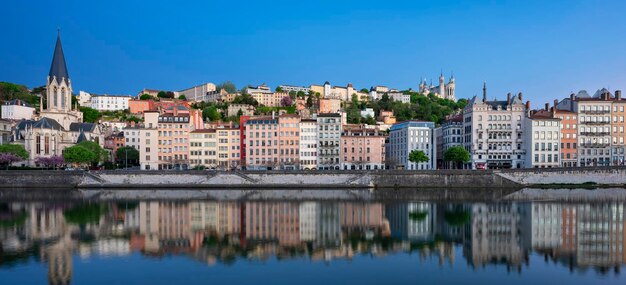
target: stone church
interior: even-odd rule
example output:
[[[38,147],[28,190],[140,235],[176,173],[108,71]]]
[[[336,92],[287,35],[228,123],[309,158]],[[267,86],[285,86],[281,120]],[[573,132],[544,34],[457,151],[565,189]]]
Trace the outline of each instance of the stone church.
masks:
[[[14,142],[23,145],[30,155],[29,160],[23,164],[34,166],[35,160],[39,157],[61,156],[64,149],[85,140],[93,141],[103,145],[104,137],[101,125],[83,122],[83,114],[78,109],[78,105],[72,106],[72,87],[59,34],[57,39],[50,70],[47,78],[46,89],[46,109],[43,108],[43,97],[41,97],[39,114],[32,120],[21,120],[14,129],[13,138]]]
[[[445,79],[442,72],[439,78],[439,86],[433,86],[433,83],[427,84],[426,80],[420,80],[419,88],[419,92],[426,95],[432,93],[436,96],[440,98],[447,99],[454,101],[456,101],[455,94],[455,79],[453,75],[451,76],[449,81],[445,84]]]

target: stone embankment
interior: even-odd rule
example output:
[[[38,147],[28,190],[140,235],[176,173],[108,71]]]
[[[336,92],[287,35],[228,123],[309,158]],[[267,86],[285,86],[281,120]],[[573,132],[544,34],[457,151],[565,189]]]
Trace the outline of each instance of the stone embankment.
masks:
[[[387,188],[404,189],[419,188],[423,189],[444,188],[450,189],[469,188],[517,189],[536,186],[588,184],[619,187],[626,185],[626,167],[600,167],[598,168],[528,169],[483,171],[479,170],[447,170],[425,171],[394,170],[382,171],[220,171],[103,171],[92,172],[72,171],[0,171],[0,188],[40,188],[107,189],[288,189],[383,189]]]

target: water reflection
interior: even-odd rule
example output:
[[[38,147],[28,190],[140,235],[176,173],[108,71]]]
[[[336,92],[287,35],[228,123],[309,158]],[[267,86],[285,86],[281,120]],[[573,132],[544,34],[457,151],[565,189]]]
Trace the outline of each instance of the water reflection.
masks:
[[[0,203],[0,269],[13,267],[34,257],[48,266],[49,284],[69,284],[72,278],[72,255],[86,260],[94,255],[105,256],[125,256],[135,252],[148,256],[183,255],[206,264],[232,264],[241,260],[257,260],[303,258],[330,263],[336,259],[352,259],[355,255],[384,256],[402,252],[414,252],[424,259],[435,258],[441,267],[453,264],[459,251],[470,268],[481,268],[489,265],[504,266],[507,270],[521,272],[529,263],[529,255],[533,253],[544,255],[546,262],[558,263],[572,272],[593,269],[600,274],[617,273],[625,262],[624,203],[597,203],[579,204],[557,203],[454,203],[409,202],[403,203],[338,202],[288,202],[139,201],[135,202],[87,203]]]

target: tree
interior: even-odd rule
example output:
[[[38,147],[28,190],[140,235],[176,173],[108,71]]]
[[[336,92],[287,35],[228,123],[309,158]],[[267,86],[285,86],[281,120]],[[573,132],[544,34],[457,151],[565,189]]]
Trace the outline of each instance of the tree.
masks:
[[[186,96],[185,95],[181,95],[177,98],[180,100],[186,100]]]
[[[143,94],[138,98],[141,100],[149,100],[153,97],[151,95],[147,94]]]
[[[131,146],[126,146],[117,149],[116,154],[117,161],[120,163],[131,162],[138,162],[140,154],[138,150]]]
[[[237,104],[246,104],[254,106],[258,106],[258,104],[257,100],[252,97],[252,95],[246,93],[242,93],[241,95],[235,97],[232,103]]]
[[[369,93],[369,90],[365,88],[363,88],[359,91],[362,93]]]
[[[313,106],[313,95],[311,94],[309,94],[306,101],[306,107],[310,108],[311,107]]]
[[[290,106],[294,105],[293,104],[292,98],[290,96],[286,96],[282,98],[280,104],[281,102],[281,106],[285,107]]]
[[[16,162],[22,161],[23,159],[17,155],[16,155],[12,153],[0,153],[0,165],[6,165],[6,169],[8,170],[8,167],[12,164]]]
[[[91,161],[94,166],[98,164],[100,162],[107,160],[108,156],[108,152],[101,147],[98,143],[91,141],[84,141],[76,145],[83,147],[88,150],[92,152],[95,156],[95,158]]]
[[[422,163],[427,162],[429,161],[429,157],[423,152],[425,151],[414,149],[416,150],[412,150],[409,154],[409,161],[415,163]]]
[[[283,91],[282,87],[279,86],[275,88],[275,92],[282,92]]]
[[[231,93],[236,93],[237,91],[237,89],[235,85],[230,81],[225,81],[217,86],[217,91],[225,90],[226,92]]]
[[[96,154],[89,150],[79,145],[77,145],[70,147],[66,148],[63,154],[64,161],[71,163],[81,165],[89,163],[93,161],[97,158]]]
[[[367,116],[365,119],[361,120],[362,122],[367,124],[370,125],[376,125],[376,121],[372,116],[368,115]]]
[[[55,156],[47,157],[39,157],[35,160],[36,164],[40,165],[46,168],[52,168],[56,170],[58,168],[65,164],[65,162],[62,156],[61,156],[53,155]]]
[[[88,107],[79,107],[79,109],[83,114],[83,118],[84,122],[92,123],[96,123],[101,117],[102,115],[96,110],[92,108]]]
[[[208,119],[210,121],[217,121],[221,119],[221,115],[218,111],[216,106],[212,105],[204,109],[202,113],[203,113],[203,117],[204,119]]]
[[[25,160],[29,158],[29,154],[22,145],[14,144],[2,144],[4,145],[0,145],[0,153],[8,153],[13,154],[22,159],[23,160]]]
[[[455,162],[456,165],[463,163],[468,163],[470,160],[470,154],[464,147],[460,146],[453,146],[446,150],[444,154],[444,160],[450,162]]]

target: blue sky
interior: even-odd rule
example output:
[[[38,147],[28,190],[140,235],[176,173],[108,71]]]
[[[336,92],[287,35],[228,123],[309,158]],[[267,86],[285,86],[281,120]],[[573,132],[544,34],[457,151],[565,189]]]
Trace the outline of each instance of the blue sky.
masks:
[[[483,81],[487,80],[489,97],[505,97],[507,92],[521,92],[537,106],[581,89],[593,92],[599,88],[626,89],[626,35],[626,1],[322,1],[130,1],[9,1],[4,4],[0,25],[4,33],[0,51],[0,81],[11,81],[32,87],[45,84],[54,46],[57,26],[61,28],[62,40],[75,92],[84,90],[96,93],[134,94],[143,88],[178,90],[204,82],[232,81],[237,85],[266,83],[273,87],[279,84],[306,85],[328,81],[335,85],[352,83],[357,89],[379,84],[402,89],[417,87],[420,76],[435,80],[442,69],[446,77],[453,71],[457,84],[457,98],[470,97],[481,92]]]

